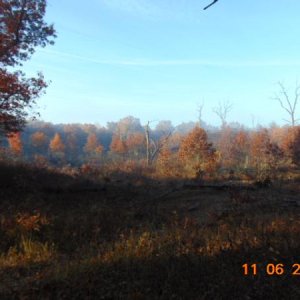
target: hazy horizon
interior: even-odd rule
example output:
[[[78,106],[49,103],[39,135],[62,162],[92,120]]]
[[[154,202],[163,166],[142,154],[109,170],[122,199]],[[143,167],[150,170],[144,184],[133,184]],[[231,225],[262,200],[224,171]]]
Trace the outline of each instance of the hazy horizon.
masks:
[[[143,125],[149,120],[171,120],[174,125],[198,120],[197,105],[204,102],[202,120],[214,126],[220,126],[220,120],[211,110],[220,102],[229,101],[234,105],[228,117],[228,122],[238,122],[252,128],[253,122],[266,126],[273,122],[283,126],[286,114],[279,104],[270,98],[280,90],[276,82],[283,81],[292,97],[299,72],[300,60],[299,56],[300,44],[295,37],[299,35],[300,21],[298,15],[300,2],[295,0],[275,1],[238,1],[220,0],[207,11],[202,10],[210,1],[180,0],[153,1],[139,0],[92,0],[84,4],[76,2],[52,0],[48,2],[47,21],[54,24],[57,31],[57,37],[55,45],[46,49],[38,49],[31,59],[24,64],[24,71],[31,75],[41,70],[50,83],[45,95],[36,102],[43,121],[57,123],[99,123],[103,125],[111,121],[116,121],[128,115],[137,116]]]

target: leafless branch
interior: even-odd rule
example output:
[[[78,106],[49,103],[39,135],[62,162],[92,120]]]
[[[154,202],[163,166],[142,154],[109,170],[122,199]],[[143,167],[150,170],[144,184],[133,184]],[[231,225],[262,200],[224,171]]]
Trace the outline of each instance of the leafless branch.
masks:
[[[157,142],[154,141],[150,136],[150,126],[149,126],[152,121],[148,121],[146,125],[145,126],[146,147],[146,157],[148,167],[152,163],[156,156],[160,151],[168,140],[172,134],[172,131],[171,131],[167,134],[160,140]]]
[[[233,106],[233,104],[232,104],[227,101],[228,102],[219,103],[218,107],[213,108],[213,112],[217,114],[217,116],[221,119],[222,125],[223,128],[226,124],[226,121],[228,113],[230,112]]]
[[[202,113],[204,105],[204,102],[201,103],[203,104],[198,104],[198,110],[197,108],[198,114],[199,125],[201,128],[202,117]]]
[[[284,120],[291,124],[294,127],[299,119],[296,119],[295,117],[297,105],[299,99],[300,93],[300,85],[296,82],[296,87],[294,93],[294,100],[292,101],[286,90],[286,89],[283,84],[284,83],[278,82],[278,84],[280,88],[280,93],[281,95],[276,94],[273,98],[274,100],[278,101],[281,107],[287,112],[290,117],[290,120]]]
[[[214,1],[202,9],[205,10],[207,9],[216,3],[217,1],[218,3],[218,0],[214,0]]]
[[[172,131],[167,134],[167,135],[162,138],[156,143],[152,140],[152,141],[154,145],[154,150],[152,154],[151,155],[150,160],[150,164],[152,163],[157,155],[168,141],[172,134]]]

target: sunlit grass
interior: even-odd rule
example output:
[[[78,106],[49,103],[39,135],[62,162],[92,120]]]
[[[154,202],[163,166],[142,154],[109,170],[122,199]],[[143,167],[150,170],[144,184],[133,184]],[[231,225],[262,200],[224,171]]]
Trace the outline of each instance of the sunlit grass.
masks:
[[[48,243],[43,243],[35,241],[22,237],[21,241],[20,241],[19,245],[9,248],[8,252],[0,254],[0,267],[11,267],[27,265],[31,263],[39,263],[48,262],[54,258],[56,254],[54,246]]]

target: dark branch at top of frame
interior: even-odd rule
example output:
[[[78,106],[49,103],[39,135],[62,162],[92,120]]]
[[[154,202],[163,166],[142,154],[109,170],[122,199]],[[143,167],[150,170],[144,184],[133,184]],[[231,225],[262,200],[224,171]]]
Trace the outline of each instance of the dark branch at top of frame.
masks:
[[[218,0],[214,0],[214,1],[202,9],[205,10],[207,9],[216,3],[217,1],[218,3]]]

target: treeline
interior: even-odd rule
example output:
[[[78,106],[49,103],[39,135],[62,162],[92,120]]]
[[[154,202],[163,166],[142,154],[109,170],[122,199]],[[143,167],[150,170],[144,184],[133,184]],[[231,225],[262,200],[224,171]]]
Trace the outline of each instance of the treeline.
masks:
[[[125,154],[127,152],[135,158],[141,158],[145,157],[145,128],[141,125],[140,120],[131,116],[122,119],[118,122],[108,122],[106,127],[88,124],[54,124],[47,122],[38,121],[29,123],[21,133],[14,134],[7,138],[0,139],[3,156],[3,151],[16,156],[20,156],[27,161],[33,161],[42,157],[54,164],[59,164],[63,163],[77,166],[101,155],[107,157],[109,153]],[[150,127],[151,143],[158,141],[166,134],[176,132],[184,134],[192,129],[197,124],[192,122],[188,123],[183,123],[175,128],[170,121],[160,121],[153,130]]]
[[[86,166],[95,167],[116,164],[121,168],[130,165],[133,170],[135,165],[142,165],[154,169],[157,175],[172,177],[194,177],[203,178],[216,176],[216,174],[227,173],[229,177],[250,175],[258,178],[277,177],[280,171],[300,167],[300,127],[279,127],[274,125],[268,128],[246,129],[238,124],[225,124],[219,129],[207,126],[203,121],[200,128],[197,123],[191,122],[174,127],[170,121],[160,121],[153,129],[148,125],[142,126],[139,119],[129,116],[117,122],[109,122],[106,127],[88,124],[64,124],[56,125],[44,122],[33,122],[28,124],[23,132],[12,135],[1,141],[1,155],[2,159],[22,160],[42,166],[64,166],[79,167]]]

